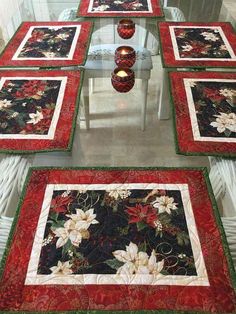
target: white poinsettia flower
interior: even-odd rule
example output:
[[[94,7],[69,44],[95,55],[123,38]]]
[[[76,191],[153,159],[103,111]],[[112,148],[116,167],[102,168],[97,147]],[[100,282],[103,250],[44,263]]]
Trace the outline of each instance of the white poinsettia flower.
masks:
[[[142,3],[135,3],[132,5],[133,7],[134,8],[142,7],[143,6]]]
[[[44,56],[48,58],[53,58],[57,55],[53,52],[43,52]]]
[[[66,40],[70,35],[68,34],[63,33],[59,34],[55,37],[62,40]]]
[[[177,209],[177,207],[178,203],[175,203],[173,197],[165,196],[159,196],[161,197],[156,197],[155,201],[152,202],[153,207],[157,208],[159,213],[161,213],[168,212],[166,213],[171,214],[171,210],[173,210]]]
[[[101,5],[93,9],[95,11],[106,11],[109,7],[109,5]]]
[[[232,132],[236,132],[236,114],[234,113],[226,113],[220,112],[219,115],[213,115],[216,117],[216,121],[210,123],[211,126],[216,127],[218,132],[221,133],[222,133],[227,129],[231,131]]]
[[[105,191],[108,192],[110,197],[111,197],[117,200],[119,198],[124,199],[128,197],[130,197],[128,196],[132,193],[128,190],[124,189],[115,189],[113,190],[109,190]]]
[[[130,262],[126,262],[125,264],[118,268],[116,274],[124,275],[128,277],[131,275],[135,274],[136,269],[134,263]]]
[[[164,266],[164,260],[163,260],[159,262],[156,261],[156,255],[154,249],[152,252],[150,258],[147,253],[142,251],[138,252],[138,248],[136,244],[135,244],[131,242],[130,243],[126,248],[126,252],[125,250],[118,250],[113,252],[114,257],[119,261],[124,263],[125,264],[118,268],[117,273],[118,274],[129,276],[137,274],[149,274],[156,275],[160,273]]]
[[[10,100],[4,99],[5,100],[0,100],[0,110],[4,108],[8,108],[12,106],[12,104]]]
[[[136,260],[138,252],[138,248],[137,245],[132,242],[129,242],[131,243],[127,246],[126,247],[126,251],[122,250],[117,250],[113,252],[113,254],[117,260],[118,260],[125,263],[126,262],[131,262]]]
[[[214,42],[220,39],[219,38],[219,37],[214,34],[210,32],[202,32],[201,35],[205,38],[203,39],[210,41],[214,41]]]
[[[221,45],[220,48],[220,50],[226,50],[227,52],[228,48],[225,46],[227,45]]]
[[[76,223],[76,228],[79,229],[87,229],[89,228],[91,224],[96,224],[100,223],[94,218],[96,218],[96,214],[94,214],[94,209],[92,208],[88,209],[90,210],[84,211],[80,209],[76,209],[76,214],[66,215],[68,217]]]
[[[68,262],[70,261],[63,262],[59,261],[58,262],[57,266],[54,266],[49,269],[52,271],[52,274],[57,275],[67,275],[72,274],[72,270],[71,269],[72,265]]]
[[[29,124],[31,124],[31,123],[35,125],[36,124],[43,119],[43,114],[41,112],[37,111],[35,112],[37,113],[31,113],[29,114],[30,120],[26,122]]]
[[[69,238],[69,234],[68,229],[61,227],[59,228],[58,228],[54,230],[53,231],[53,232],[58,239],[56,243],[56,248],[59,248],[66,244],[66,242],[67,242]]]
[[[189,82],[190,87],[194,87],[198,84],[196,82],[192,81]]]
[[[187,52],[192,50],[193,48],[191,45],[187,44],[188,45],[185,45],[181,47],[183,49],[181,50]]]
[[[228,89],[224,88],[226,89],[220,89],[219,93],[224,96],[227,97],[231,98],[232,97],[235,95],[235,91],[231,90],[232,89]]]
[[[157,263],[155,251],[153,250],[150,257],[148,261],[148,269],[150,274],[157,275],[161,272],[164,266],[164,259],[158,262]]]
[[[113,2],[115,3],[113,4],[123,4],[124,1],[117,0]]]

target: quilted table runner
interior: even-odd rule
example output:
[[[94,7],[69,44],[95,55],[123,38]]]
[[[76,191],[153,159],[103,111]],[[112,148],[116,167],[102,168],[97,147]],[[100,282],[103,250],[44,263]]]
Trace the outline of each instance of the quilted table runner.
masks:
[[[71,149],[80,92],[82,77],[81,71],[63,71],[59,70],[45,71],[12,71],[0,71],[0,152],[11,152],[11,153],[52,151],[59,150],[66,151]]]
[[[176,137],[177,141],[177,153],[197,155],[211,155],[236,157],[236,73],[210,72],[170,72],[169,75],[171,86],[172,100],[174,109]]]
[[[78,65],[83,65],[85,62],[90,41],[90,37],[92,30],[92,22],[23,22],[1,55],[0,60],[0,67],[58,67]]]
[[[77,15],[85,17],[119,17],[123,16],[136,17],[164,17],[159,1],[160,0],[116,0],[118,1],[110,0],[81,0]]]
[[[206,171],[202,168],[185,169],[157,168],[124,169],[32,168],[29,174],[6,253],[2,262],[0,288],[0,310],[21,312],[60,312],[97,313],[104,310],[108,313],[121,313],[125,311],[166,313],[192,313],[234,313],[236,309],[234,292],[232,282],[233,270],[216,206],[213,200]]]
[[[165,67],[236,67],[236,34],[231,24],[227,22],[213,22],[209,23],[189,22],[162,22],[158,24],[162,55],[163,65]]]

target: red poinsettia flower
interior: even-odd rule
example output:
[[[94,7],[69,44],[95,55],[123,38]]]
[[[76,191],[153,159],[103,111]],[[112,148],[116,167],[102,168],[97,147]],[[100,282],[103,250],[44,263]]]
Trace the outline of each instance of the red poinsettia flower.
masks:
[[[56,197],[52,199],[51,203],[50,210],[59,213],[65,213],[67,210],[67,205],[72,201],[72,197],[71,196],[67,196],[57,195]]]
[[[18,98],[28,98],[30,97],[35,99],[39,99],[41,98],[47,84],[46,83],[38,80],[34,80],[32,81],[28,81],[22,85],[21,89],[16,92],[15,95]]]
[[[213,101],[218,102],[222,101],[225,97],[224,96],[219,94],[219,90],[214,89],[205,87],[203,91],[203,92],[205,96]]]
[[[134,207],[127,207],[127,209],[126,211],[129,215],[129,224],[133,223],[142,222],[140,221],[144,222],[150,226],[154,228],[156,227],[155,223],[157,220],[158,219],[156,210],[150,205],[146,205],[136,204],[136,206]]]
[[[28,40],[28,42],[35,43],[33,42],[42,41],[43,39],[45,34],[43,33],[45,32],[34,30],[31,35],[31,36]]]

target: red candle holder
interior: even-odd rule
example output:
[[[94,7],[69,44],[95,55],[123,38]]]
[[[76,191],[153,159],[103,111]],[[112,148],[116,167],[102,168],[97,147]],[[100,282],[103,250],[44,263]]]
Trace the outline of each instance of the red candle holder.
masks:
[[[135,23],[130,19],[124,19],[120,20],[117,27],[117,31],[120,37],[124,39],[128,39],[132,37],[134,35],[135,31]]]
[[[132,47],[128,46],[121,46],[117,48],[115,52],[115,63],[116,63],[118,67],[132,67],[134,64],[136,60],[136,55],[135,51]]]
[[[125,93],[130,91],[133,87],[135,82],[135,78],[134,71],[133,71],[129,68],[123,68],[119,67],[115,69],[112,74],[111,81],[114,88],[116,90],[121,93]]]

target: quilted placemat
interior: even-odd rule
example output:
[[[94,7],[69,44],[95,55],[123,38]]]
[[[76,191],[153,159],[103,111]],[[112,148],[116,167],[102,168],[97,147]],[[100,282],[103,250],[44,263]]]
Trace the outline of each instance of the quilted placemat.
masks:
[[[210,72],[170,72],[169,75],[171,87],[172,101],[174,108],[175,126],[177,145],[177,153],[189,155],[212,155],[234,157],[236,156],[236,73]]]
[[[24,153],[50,151],[66,151],[71,149],[80,92],[82,81],[82,72],[78,71],[64,71],[58,70],[46,71],[20,70],[16,71],[12,70],[10,71],[0,71],[0,152],[20,153]]]
[[[87,51],[89,47],[93,23],[89,22],[23,22],[18,29],[12,39],[11,39],[0,57],[0,67],[60,67],[78,65],[82,65],[86,62]]]
[[[158,24],[162,55],[163,66],[168,67],[236,67],[236,35],[231,24],[226,22],[199,23],[199,22],[162,22]]]
[[[117,1],[109,0],[81,0],[78,10],[77,16],[88,17],[119,17],[123,16],[136,17],[164,17],[164,16],[159,0],[115,0]]]
[[[104,310],[110,313],[120,313],[125,311],[163,313],[236,313],[235,296],[230,276],[234,274],[218,212],[212,196],[206,170],[202,168],[185,169],[157,168],[110,168],[105,169],[77,168],[32,168],[28,178],[11,234],[11,240],[2,263],[0,287],[0,308],[4,313],[9,310],[19,312],[37,312],[90,313],[100,313]]]

